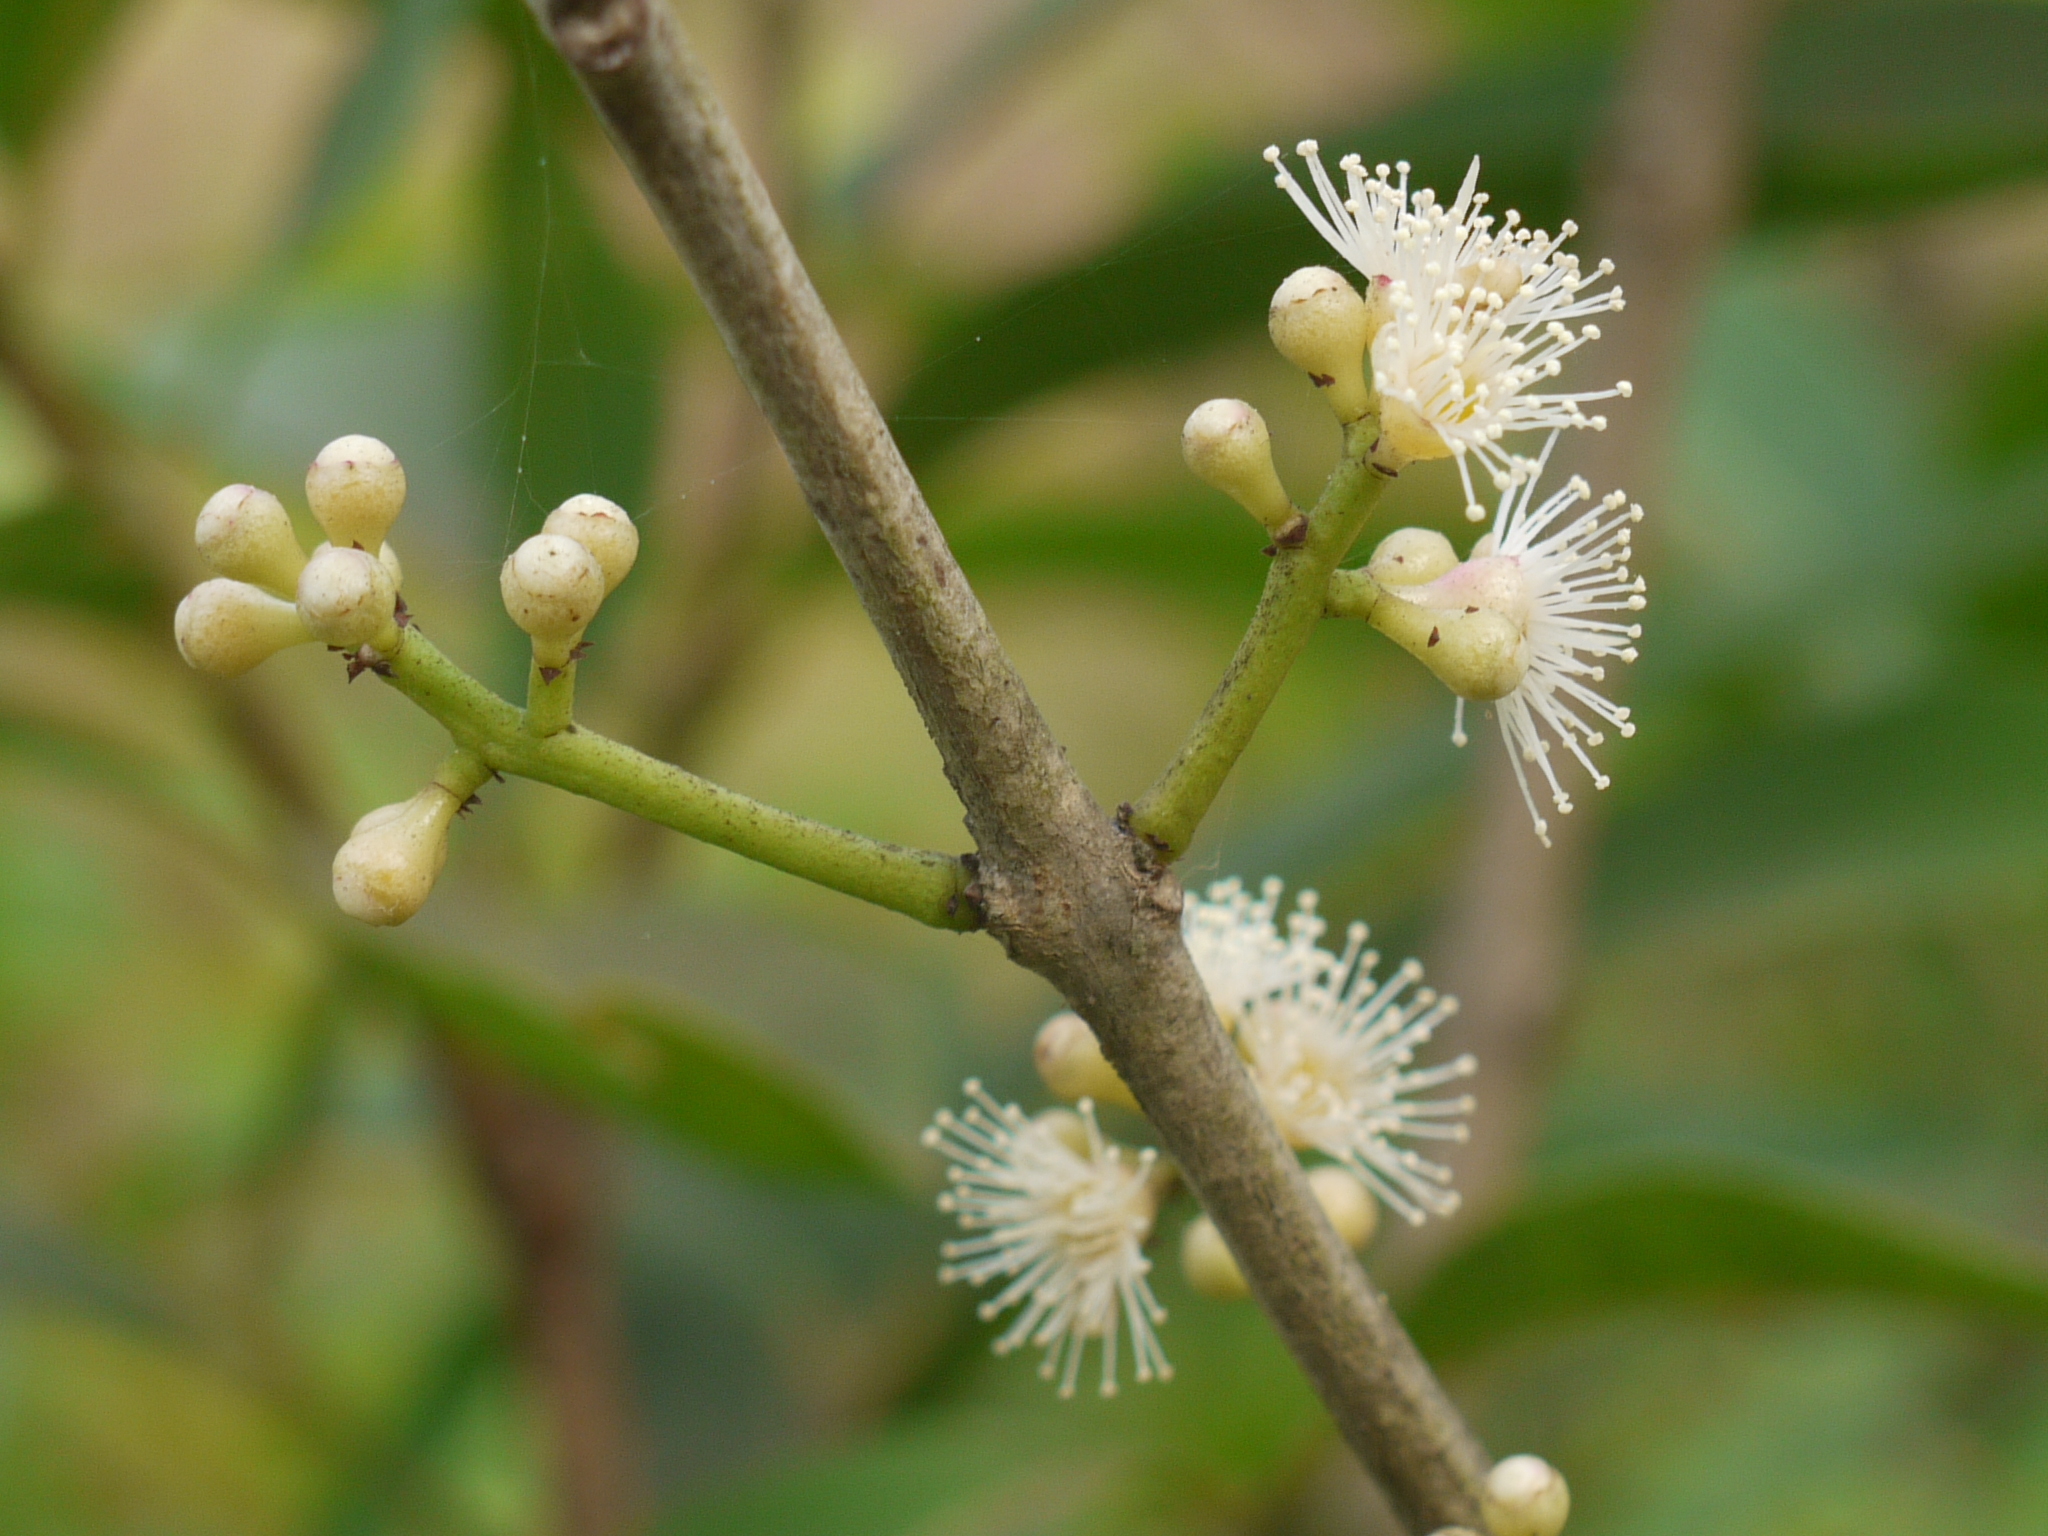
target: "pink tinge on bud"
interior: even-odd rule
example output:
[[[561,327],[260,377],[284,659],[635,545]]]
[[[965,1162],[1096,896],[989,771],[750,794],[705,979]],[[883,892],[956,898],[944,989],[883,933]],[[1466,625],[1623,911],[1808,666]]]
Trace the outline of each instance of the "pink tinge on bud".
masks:
[[[1462,562],[1431,582],[1402,589],[1402,597],[1419,606],[1456,611],[1484,610],[1499,614],[1526,628],[1534,608],[1529,584],[1517,559],[1504,556],[1483,556]]]

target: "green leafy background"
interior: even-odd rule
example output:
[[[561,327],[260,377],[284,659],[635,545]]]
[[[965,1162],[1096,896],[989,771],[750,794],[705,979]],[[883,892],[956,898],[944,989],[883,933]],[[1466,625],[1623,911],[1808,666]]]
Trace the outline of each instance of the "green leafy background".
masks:
[[[640,517],[648,555],[600,622],[583,690],[591,718],[750,792],[882,836],[957,849],[963,837],[934,755],[676,268],[559,66],[510,0],[6,0],[0,26],[0,266],[11,368],[0,399],[0,1528],[12,1533],[537,1533],[555,1530],[543,1403],[516,1347],[509,1261],[446,1104],[437,1041],[479,1052],[605,1125],[637,1421],[658,1528],[684,1536],[1210,1532],[1302,1536],[1377,1528],[1316,1404],[1255,1310],[1197,1299],[1161,1264],[1174,1383],[1063,1405],[932,1277],[937,1176],[915,1133],[969,1072],[1033,1103],[1028,1040],[1056,1000],[983,941],[933,934],[527,784],[488,789],[427,912],[399,934],[350,932],[326,904],[326,858],[357,814],[411,792],[435,762],[434,730],[400,701],[301,653],[220,687],[183,669],[168,639],[198,500],[229,479],[293,493],[310,453],[343,431],[383,435],[408,464],[407,595],[441,644],[508,689],[524,663],[491,589],[495,563],[563,495],[599,490]],[[1565,1466],[1584,1536],[1909,1536],[2048,1528],[2048,54],[2048,9],[2034,3],[1808,0],[1787,9],[1760,71],[1754,206],[1698,313],[1646,556],[1655,596],[1582,917],[1583,952],[1520,1197],[1455,1227],[1436,1263],[1383,1264],[1404,1314],[1489,1443]],[[1259,149],[1308,134],[1451,181],[1477,151],[1497,202],[1552,225],[1578,207],[1639,7],[1624,0],[865,0],[681,5],[972,577],[1085,778],[1106,804],[1141,789],[1216,677],[1262,577],[1257,532],[1179,469],[1177,423],[1210,394],[1259,403],[1297,491],[1312,487],[1334,447],[1319,406],[1262,344],[1263,303],[1281,275],[1324,254],[1266,176]],[[1321,634],[1190,858],[1191,875],[1281,873],[1425,959],[1473,819],[1441,692],[1375,636]],[[1455,480],[1420,472],[1390,496],[1389,519],[1454,525]]]

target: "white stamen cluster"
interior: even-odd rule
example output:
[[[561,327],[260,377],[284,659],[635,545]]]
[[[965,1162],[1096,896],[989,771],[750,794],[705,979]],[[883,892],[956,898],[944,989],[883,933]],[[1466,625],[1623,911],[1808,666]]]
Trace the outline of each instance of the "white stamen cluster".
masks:
[[[1477,457],[1498,490],[1523,482],[1531,462],[1503,445],[1505,434],[1542,428],[1605,427],[1606,417],[1585,415],[1583,404],[1632,393],[1626,380],[1604,390],[1540,394],[1535,387],[1561,373],[1563,358],[1601,335],[1597,324],[1567,324],[1624,307],[1619,286],[1588,293],[1589,284],[1612,273],[1612,263],[1602,260],[1589,279],[1562,245],[1577,229],[1567,220],[1556,236],[1524,227],[1511,209],[1496,228],[1476,185],[1480,162],[1475,159],[1453,203],[1445,208],[1429,188],[1410,192],[1408,162],[1367,168],[1356,154],[1339,161],[1348,189],[1340,192],[1324,167],[1315,141],[1303,141],[1296,150],[1306,161],[1321,204],[1310,198],[1288,170],[1276,145],[1264,154],[1283,187],[1326,240],[1368,280],[1387,317],[1370,343],[1374,385],[1382,399],[1383,429],[1412,459],[1449,454],[1457,459],[1471,520],[1485,517],[1474,493],[1469,459]]]
[[[1473,558],[1505,557],[1518,563],[1527,588],[1529,665],[1520,685],[1494,705],[1514,770],[1539,837],[1548,845],[1550,831],[1533,794],[1526,765],[1535,764],[1560,815],[1574,808],[1551,762],[1553,738],[1586,770],[1597,790],[1610,783],[1585,751],[1604,742],[1603,724],[1626,738],[1636,733],[1627,707],[1614,704],[1593,687],[1604,680],[1606,658],[1634,663],[1642,626],[1607,616],[1640,611],[1646,607],[1645,582],[1629,570],[1632,529],[1644,514],[1618,490],[1572,516],[1581,503],[1591,503],[1590,486],[1579,476],[1531,510],[1537,481],[1556,441],[1554,434],[1524,482],[1502,494],[1493,529],[1474,547]],[[1464,699],[1457,701],[1453,741],[1465,745]]]
[[[1075,1389],[1088,1340],[1100,1340],[1100,1394],[1117,1392],[1119,1334],[1127,1328],[1136,1380],[1169,1379],[1172,1373],[1154,1329],[1166,1316],[1147,1283],[1151,1264],[1142,1250],[1156,1217],[1155,1152],[1123,1149],[1102,1137],[1090,1101],[1034,1119],[990,1096],[976,1080],[964,1085],[970,1104],[959,1116],[942,1110],[923,1134],[923,1144],[950,1159],[949,1186],[938,1201],[971,1236],[943,1245],[940,1281],[975,1284],[1006,1277],[1009,1283],[977,1309],[986,1321],[1016,1305],[1022,1308],[993,1346],[1001,1355],[1029,1342],[1044,1351],[1040,1373],[1068,1397]]]
[[[1212,887],[1206,898],[1188,897],[1183,919],[1184,936],[1221,1013],[1234,1022],[1238,1047],[1277,1126],[1293,1146],[1319,1151],[1352,1170],[1405,1220],[1419,1225],[1427,1214],[1449,1215],[1459,1204],[1448,1169],[1393,1140],[1407,1138],[1464,1141],[1472,1098],[1418,1099],[1411,1096],[1472,1075],[1477,1063],[1469,1054],[1431,1068],[1413,1069],[1414,1056],[1456,1009],[1456,1001],[1426,988],[1409,991],[1423,974],[1418,962],[1407,960],[1382,983],[1375,976],[1379,955],[1365,948],[1367,926],[1351,925],[1341,954],[1320,945],[1328,924],[1317,913],[1315,892],[1301,891],[1282,937],[1275,922],[1282,882],[1269,878],[1255,902],[1234,879]]]

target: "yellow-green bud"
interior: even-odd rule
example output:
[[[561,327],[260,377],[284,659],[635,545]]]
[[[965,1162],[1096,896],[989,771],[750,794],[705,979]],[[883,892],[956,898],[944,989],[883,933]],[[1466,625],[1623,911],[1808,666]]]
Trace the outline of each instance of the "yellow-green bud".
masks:
[[[376,438],[354,435],[336,439],[321,450],[307,472],[306,493],[311,510],[334,546],[379,550],[404,506],[407,480],[402,466],[390,448]]]
[[[1138,1111],[1138,1102],[1105,1057],[1090,1026],[1079,1015],[1069,1011],[1055,1015],[1041,1027],[1034,1044],[1034,1063],[1047,1088],[1070,1103],[1086,1097]]]
[[[1244,401],[1218,398],[1196,408],[1183,427],[1182,452],[1189,469],[1201,480],[1235,500],[1268,530],[1277,534],[1287,527],[1298,515],[1274,468],[1268,429],[1259,412]]]
[[[1409,463],[1449,458],[1454,450],[1437,429],[1405,402],[1390,395],[1381,397],[1380,438],[1373,455],[1375,462],[1395,472]]]
[[[618,504],[595,494],[579,494],[566,500],[549,514],[543,525],[543,532],[570,538],[582,545],[597,561],[604,574],[606,596],[616,589],[633,567],[639,550],[640,534],[632,519]]]
[[[1387,535],[1376,548],[1365,569],[1383,587],[1411,587],[1432,581],[1452,570],[1459,563],[1451,541],[1441,533],[1429,529],[1403,528]]]
[[[517,548],[501,567],[501,594],[508,614],[532,639],[535,664],[549,669],[568,666],[570,653],[602,603],[606,591],[604,570],[583,544],[562,535],[543,533],[528,539]]]
[[[1369,1241],[1377,1227],[1377,1204],[1363,1183],[1354,1175],[1335,1165],[1320,1165],[1307,1173],[1310,1190],[1338,1235],[1351,1248],[1360,1249]],[[1182,1232],[1182,1267],[1192,1287],[1202,1294],[1223,1300],[1238,1299],[1249,1295],[1248,1285],[1214,1222],[1205,1214],[1197,1216]]]
[[[395,548],[387,541],[376,552],[378,559],[389,575],[394,589],[401,589],[403,585],[403,567]],[[313,550],[316,557],[320,552],[335,547],[329,542],[324,541]]]
[[[1565,1479],[1543,1459],[1532,1455],[1515,1455],[1498,1462],[1488,1474],[1482,1492],[1482,1514],[1491,1536],[1558,1536],[1564,1528],[1570,1511],[1570,1495]]]
[[[274,495],[258,488],[238,484],[223,488],[207,500],[198,517],[194,536],[203,561],[221,576],[257,585],[280,597],[292,593],[307,557],[300,546],[284,507]]]
[[[180,654],[193,668],[220,676],[239,676],[285,647],[314,640],[295,606],[243,581],[217,577],[200,584],[178,604],[173,629]]]
[[[1361,1179],[1344,1168],[1333,1164],[1324,1164],[1309,1170],[1308,1181],[1320,1207],[1341,1239],[1354,1250],[1361,1249],[1372,1239],[1378,1224],[1378,1204]]]
[[[1424,663],[1460,698],[1488,702],[1512,693],[1525,676],[1532,656],[1526,630],[1531,614],[1531,600],[1521,566],[1509,557],[1483,556],[1458,565],[1428,583],[1382,591],[1366,616],[1371,624]]]
[[[1032,1119],[1079,1156],[1088,1157],[1093,1153],[1086,1122],[1081,1115],[1071,1110],[1057,1108],[1042,1111]]]
[[[1193,1219],[1183,1231],[1181,1257],[1183,1271],[1191,1287],[1201,1294],[1220,1300],[1236,1300],[1249,1296],[1249,1288],[1238,1265],[1213,1221],[1205,1213]]]
[[[438,782],[429,784],[409,800],[373,810],[359,820],[333,861],[333,892],[338,906],[348,915],[370,925],[391,926],[405,922],[423,906],[447,857],[449,827],[461,807],[462,799]]]
[[[1280,355],[1310,375],[1341,422],[1348,425],[1364,416],[1372,406],[1364,359],[1373,334],[1384,321],[1341,274],[1327,267],[1306,267],[1290,275],[1274,294],[1269,310],[1269,333]]]
[[[379,651],[393,650],[398,638],[394,619],[396,590],[385,564],[361,548],[328,546],[317,551],[301,573],[297,586],[297,611],[314,637],[335,648],[354,650],[366,644]]]

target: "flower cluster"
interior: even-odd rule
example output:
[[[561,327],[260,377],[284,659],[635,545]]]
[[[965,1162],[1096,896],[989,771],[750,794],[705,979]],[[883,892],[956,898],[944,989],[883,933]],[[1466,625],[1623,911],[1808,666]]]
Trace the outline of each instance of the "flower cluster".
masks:
[[[950,1160],[949,1187],[939,1202],[971,1236],[943,1245],[940,1281],[979,1284],[1001,1277],[1009,1284],[978,1308],[985,1321],[1016,1305],[1022,1309],[993,1347],[1002,1354],[1029,1342],[1044,1351],[1040,1374],[1057,1382],[1061,1396],[1073,1395],[1088,1341],[1100,1341],[1100,1394],[1115,1395],[1120,1333],[1127,1329],[1134,1372],[1140,1382],[1172,1377],[1154,1328],[1167,1317],[1146,1280],[1152,1265],[1143,1250],[1157,1215],[1160,1193],[1154,1150],[1133,1152],[1102,1137],[1091,1101],[1083,1098],[1075,1111],[1053,1110],[1032,1119],[1014,1105],[1001,1105],[972,1079],[964,1087],[970,1103],[961,1115],[942,1109],[922,1140]]]
[[[1632,393],[1626,380],[1600,390],[1545,394],[1539,387],[1562,373],[1563,359],[1602,333],[1588,318],[1623,308],[1619,286],[1587,291],[1614,269],[1603,259],[1590,280],[1562,245],[1577,230],[1568,221],[1556,236],[1523,227],[1512,209],[1496,228],[1477,184],[1477,159],[1448,208],[1428,189],[1410,191],[1408,163],[1367,169],[1356,154],[1339,162],[1347,187],[1341,192],[1325,169],[1314,140],[1297,146],[1321,201],[1312,200],[1289,171],[1277,146],[1265,151],[1279,182],[1327,241],[1367,280],[1376,318],[1369,338],[1373,385],[1381,400],[1383,434],[1403,459],[1456,458],[1472,521],[1485,515],[1474,493],[1469,459],[1478,458],[1498,490],[1522,483],[1534,466],[1502,441],[1508,433],[1547,428],[1606,427],[1606,417],[1586,415],[1584,404]]]
[[[387,539],[408,495],[405,470],[392,449],[377,439],[358,435],[335,439],[316,455],[305,481],[307,503],[327,538],[307,555],[281,502],[270,492],[245,484],[229,485],[205,502],[194,534],[203,561],[218,574],[182,599],[173,622],[179,652],[194,668],[221,676],[238,676],[289,646],[319,642],[346,655],[350,680],[367,670],[388,676],[412,620],[400,592],[403,566]],[[543,685],[556,683],[580,651],[583,633],[604,598],[630,570],[638,553],[638,532],[627,513],[602,497],[581,495],[550,512],[542,532],[516,549],[500,573],[507,613],[532,637],[536,668]],[[447,857],[449,829],[492,772],[473,752],[457,751],[412,799],[372,810],[358,821],[333,861],[332,882],[336,903],[351,917],[380,927],[405,922],[423,906]],[[529,729],[541,723],[530,708]]]
[[[1273,878],[1254,895],[1233,879],[1185,901],[1181,931],[1199,975],[1277,1126],[1293,1147],[1330,1159],[1310,1170],[1310,1190],[1346,1243],[1362,1248],[1376,1228],[1374,1197],[1411,1223],[1457,1208],[1448,1170],[1399,1142],[1463,1139],[1470,1098],[1425,1095],[1475,1071],[1471,1056],[1418,1069],[1415,1056],[1456,1009],[1453,1001],[1416,986],[1422,971],[1411,960],[1380,980],[1363,924],[1349,928],[1341,951],[1323,947],[1326,927],[1313,892],[1301,893],[1291,914],[1279,916],[1282,882]],[[980,1309],[985,1318],[1022,1308],[994,1346],[1003,1353],[1029,1342],[1045,1351],[1043,1373],[1071,1393],[1089,1340],[1101,1342],[1103,1394],[1115,1391],[1119,1338],[1127,1334],[1139,1381],[1169,1375],[1155,1332],[1165,1315],[1152,1295],[1145,1249],[1170,1182],[1155,1153],[1119,1147],[1101,1134],[1094,1103],[1107,1100],[1142,1114],[1084,1019],[1065,1011],[1048,1020],[1039,1033],[1034,1060],[1048,1087],[1077,1106],[1030,1117],[970,1082],[965,1112],[942,1111],[923,1139],[953,1163],[940,1204],[970,1235],[945,1246],[942,1281],[1009,1282]],[[1182,1266],[1194,1288],[1217,1297],[1246,1295],[1244,1279],[1213,1221],[1198,1214],[1183,1231]]]

